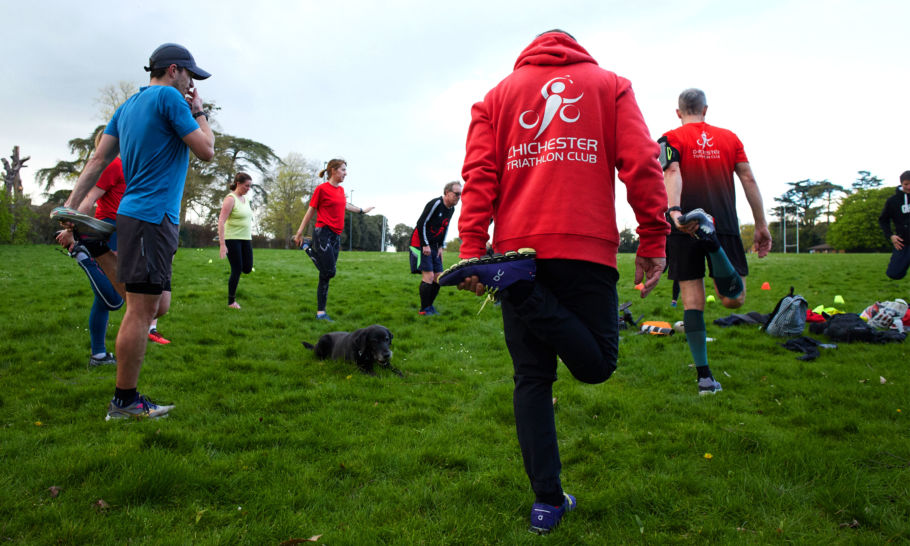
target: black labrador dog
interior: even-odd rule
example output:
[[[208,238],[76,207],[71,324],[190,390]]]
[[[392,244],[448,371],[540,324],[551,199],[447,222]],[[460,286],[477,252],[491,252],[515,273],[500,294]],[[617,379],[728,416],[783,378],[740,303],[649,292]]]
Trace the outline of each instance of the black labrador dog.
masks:
[[[315,356],[320,359],[346,360],[355,362],[359,369],[366,374],[375,375],[373,368],[375,363],[403,377],[403,373],[390,364],[390,360],[392,356],[391,343],[393,336],[391,332],[383,326],[375,324],[365,328],[356,330],[350,333],[346,332],[332,332],[322,335],[315,346],[305,341],[302,342],[305,347],[314,351]]]

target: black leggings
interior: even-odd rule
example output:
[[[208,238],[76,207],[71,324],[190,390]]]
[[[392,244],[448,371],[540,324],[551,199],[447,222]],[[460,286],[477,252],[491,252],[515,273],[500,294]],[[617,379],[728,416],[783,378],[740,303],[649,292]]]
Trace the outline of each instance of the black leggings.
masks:
[[[231,271],[228,283],[228,303],[229,305],[235,302],[235,296],[241,273],[247,274],[251,272],[253,265],[253,256],[251,240],[243,240],[225,239],[225,245],[227,248],[227,257],[231,267]]]
[[[552,399],[552,386],[557,377],[557,355],[575,378],[585,383],[596,384],[607,380],[616,368],[618,350],[617,291],[618,272],[614,268],[590,262],[552,259],[537,261],[537,277],[530,295],[517,305],[512,301],[508,288],[501,305],[506,345],[512,357],[514,370],[514,387],[513,400],[517,433],[525,468],[538,502],[556,505],[562,504],[561,469]]]
[[[336,274],[336,265],[340,250],[340,236],[332,231],[327,227],[323,226],[315,229],[313,243],[319,275],[319,279],[317,287],[317,311],[326,311],[327,297],[329,286],[329,282]]]

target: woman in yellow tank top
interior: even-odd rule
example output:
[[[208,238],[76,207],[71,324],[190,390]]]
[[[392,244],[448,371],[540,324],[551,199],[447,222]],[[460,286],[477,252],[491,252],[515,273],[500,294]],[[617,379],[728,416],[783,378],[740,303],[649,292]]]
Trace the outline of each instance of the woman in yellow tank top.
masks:
[[[252,179],[250,175],[243,172],[238,172],[230,186],[231,192],[225,197],[219,217],[218,232],[220,247],[220,259],[228,258],[231,267],[231,271],[228,283],[228,307],[235,309],[241,309],[240,305],[236,301],[235,296],[241,273],[247,274],[252,271],[253,261],[251,234],[252,213],[247,195],[251,187]]]

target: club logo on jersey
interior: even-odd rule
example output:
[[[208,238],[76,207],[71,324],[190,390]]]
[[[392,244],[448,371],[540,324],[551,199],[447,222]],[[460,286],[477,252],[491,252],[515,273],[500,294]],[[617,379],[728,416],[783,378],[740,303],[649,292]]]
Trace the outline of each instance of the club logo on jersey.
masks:
[[[567,98],[562,95],[567,89],[566,81],[574,86],[574,82],[569,75],[554,78],[546,82],[541,89],[541,94],[545,102],[544,111],[542,116],[534,110],[527,110],[521,113],[518,122],[525,129],[532,129],[540,125],[539,129],[534,137],[535,141],[550,124],[557,115],[566,123],[574,123],[580,119],[580,111],[575,103],[583,97],[583,93],[573,98]]]
[[[697,141],[697,144],[703,148],[709,147],[713,147],[714,145],[713,143],[714,137],[710,137],[705,131],[702,131],[701,136]]]

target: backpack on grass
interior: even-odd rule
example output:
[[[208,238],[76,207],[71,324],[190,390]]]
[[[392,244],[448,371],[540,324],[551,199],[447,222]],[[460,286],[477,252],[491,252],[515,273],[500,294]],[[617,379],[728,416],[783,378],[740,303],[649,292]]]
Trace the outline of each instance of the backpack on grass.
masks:
[[[769,334],[777,337],[801,335],[805,326],[808,306],[807,301],[800,295],[794,295],[794,289],[791,285],[789,294],[781,299],[773,310],[764,326],[764,330]]]

